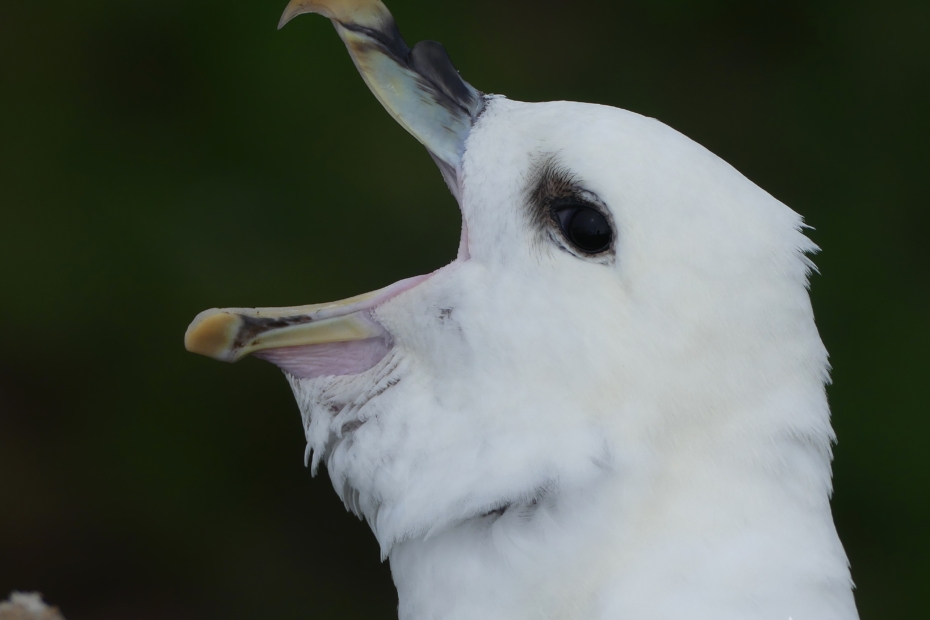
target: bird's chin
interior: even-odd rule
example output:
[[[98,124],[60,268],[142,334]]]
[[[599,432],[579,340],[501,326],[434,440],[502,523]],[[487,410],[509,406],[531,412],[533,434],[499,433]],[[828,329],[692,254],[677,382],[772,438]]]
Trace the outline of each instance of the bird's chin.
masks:
[[[300,410],[307,442],[305,461],[315,476],[321,464],[326,464],[335,488],[347,507],[359,516],[376,512],[368,493],[364,502],[359,500],[364,496],[356,489],[369,487],[350,471],[349,463],[358,461],[356,434],[369,420],[383,414],[390,408],[383,405],[384,398],[391,400],[389,392],[402,381],[408,369],[401,351],[389,347],[381,357],[371,365],[371,360],[382,352],[378,349],[367,350],[360,345],[352,354],[359,355],[354,365],[346,360],[347,351],[334,351],[331,355],[339,357],[337,362],[318,351],[302,355],[297,351],[286,353],[294,359],[273,361],[283,368]],[[361,452],[371,452],[371,436],[365,446]],[[296,368],[308,376],[300,377],[288,368]],[[344,374],[336,374],[341,369]]]

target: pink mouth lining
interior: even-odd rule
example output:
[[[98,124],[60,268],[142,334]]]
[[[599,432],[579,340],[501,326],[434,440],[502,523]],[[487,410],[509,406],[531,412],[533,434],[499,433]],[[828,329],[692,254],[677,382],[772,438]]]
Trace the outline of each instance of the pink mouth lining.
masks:
[[[372,298],[346,306],[320,309],[314,316],[316,320],[358,313],[382,332],[380,336],[362,340],[267,349],[253,353],[255,357],[271,362],[283,370],[299,378],[311,379],[323,376],[343,376],[359,374],[374,367],[391,349],[393,342],[389,334],[373,317],[373,310],[397,296],[415,287],[432,276],[435,272],[399,281],[385,288]]]
[[[342,376],[359,374],[375,366],[391,350],[391,342],[385,333],[385,338],[374,338],[363,340],[270,349],[255,353],[254,356],[272,363],[290,374],[300,378],[311,379],[323,376]]]

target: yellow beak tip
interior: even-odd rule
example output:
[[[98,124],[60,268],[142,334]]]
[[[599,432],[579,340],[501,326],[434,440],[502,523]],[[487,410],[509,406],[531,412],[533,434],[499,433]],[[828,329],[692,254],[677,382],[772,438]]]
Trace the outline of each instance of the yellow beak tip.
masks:
[[[222,361],[235,361],[232,351],[236,336],[242,321],[241,317],[213,308],[198,315],[189,327],[185,335],[185,347],[188,351]]]

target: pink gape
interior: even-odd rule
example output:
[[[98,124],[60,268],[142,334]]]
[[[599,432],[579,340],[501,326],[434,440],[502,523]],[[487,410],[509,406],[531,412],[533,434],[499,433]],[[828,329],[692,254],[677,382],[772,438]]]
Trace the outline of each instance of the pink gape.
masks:
[[[359,340],[275,348],[256,351],[253,356],[270,362],[294,376],[309,379],[325,376],[341,376],[359,374],[375,366],[391,349],[394,341],[373,316],[373,312],[376,308],[425,281],[434,274],[432,273],[401,280],[385,288],[375,296],[360,302],[320,313],[317,319],[332,318],[355,313],[377,328],[380,334],[375,337]]]
[[[363,340],[279,348],[256,352],[253,356],[273,363],[286,372],[300,378],[310,379],[322,376],[340,376],[358,374],[375,366],[391,350],[391,339],[386,335],[381,338],[372,338]]]

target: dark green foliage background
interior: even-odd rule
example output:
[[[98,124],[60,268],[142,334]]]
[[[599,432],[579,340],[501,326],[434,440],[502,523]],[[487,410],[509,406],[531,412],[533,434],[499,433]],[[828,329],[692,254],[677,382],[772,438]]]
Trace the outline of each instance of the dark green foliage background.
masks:
[[[285,0],[222,2],[215,0],[51,0],[0,3],[0,320],[4,334],[0,367],[0,591],[37,588],[74,620],[394,618],[395,592],[367,527],[346,514],[324,476],[313,481],[301,463],[304,444],[296,408],[281,373],[255,360],[229,367],[185,353],[180,340],[191,317],[207,307],[298,304],[345,297],[439,267],[453,258],[458,241],[459,213],[425,151],[389,118],[367,91],[326,19],[304,17],[276,33]],[[830,394],[837,433],[834,514],[852,563],[863,619],[920,618],[930,606],[930,478],[928,392],[930,224],[930,4],[925,0],[788,0],[756,2],[729,0],[473,0],[469,2],[388,1],[408,40],[439,39],[474,86],[522,100],[570,99],[615,105],[658,118],[704,144],[808,219],[822,248],[811,295],[834,368]]]

